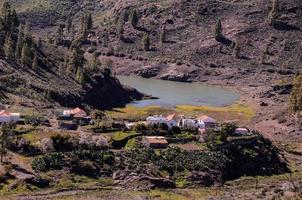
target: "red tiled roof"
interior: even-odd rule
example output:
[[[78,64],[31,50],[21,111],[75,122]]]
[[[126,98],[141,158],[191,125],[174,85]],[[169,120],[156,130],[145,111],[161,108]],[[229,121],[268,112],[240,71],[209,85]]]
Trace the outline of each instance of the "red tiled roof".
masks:
[[[204,115],[198,118],[198,119],[203,121],[206,122],[211,123],[215,123],[216,121],[216,120],[206,115]]]
[[[10,116],[12,115],[8,112],[4,110],[3,110],[1,111],[0,112],[0,116]]]
[[[165,118],[168,120],[173,120],[175,118],[176,114],[172,114],[170,115],[169,115]]]

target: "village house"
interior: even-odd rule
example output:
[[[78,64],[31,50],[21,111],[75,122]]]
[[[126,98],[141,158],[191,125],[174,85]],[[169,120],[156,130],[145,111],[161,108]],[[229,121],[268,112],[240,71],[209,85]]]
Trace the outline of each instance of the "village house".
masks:
[[[204,115],[202,116],[197,118],[198,123],[203,123],[205,128],[216,128],[217,126],[217,121],[214,119],[208,116]]]
[[[64,110],[63,112],[63,116],[67,117],[78,118],[83,118],[87,117],[87,113],[83,110],[77,107],[77,108],[70,110]]]
[[[252,135],[249,129],[248,128],[238,127],[240,128],[236,128],[235,131],[234,135],[237,136],[247,136]]]
[[[168,146],[168,142],[166,138],[162,136],[146,136],[148,137],[144,137],[142,142],[145,146],[153,148],[166,148]]]
[[[64,110],[62,114],[58,116],[58,124],[60,129],[69,130],[73,130],[77,129],[78,124],[79,125],[83,126],[87,125],[91,123],[91,117],[89,117],[85,111],[77,107],[77,108],[69,110]]]
[[[21,121],[20,113],[11,113],[4,110],[3,110],[1,111],[0,112],[0,123],[9,123],[11,122],[16,123],[20,121]]]
[[[184,128],[195,129],[205,128],[205,125],[203,121],[199,121],[195,119],[188,119],[182,118],[184,119],[180,119],[178,123],[178,125],[180,128]]]
[[[147,117],[146,121],[147,125],[160,124],[165,124],[170,128],[174,126],[177,126],[178,122],[177,124],[176,114],[172,114],[166,117],[163,117],[161,114],[160,116],[156,115]]]

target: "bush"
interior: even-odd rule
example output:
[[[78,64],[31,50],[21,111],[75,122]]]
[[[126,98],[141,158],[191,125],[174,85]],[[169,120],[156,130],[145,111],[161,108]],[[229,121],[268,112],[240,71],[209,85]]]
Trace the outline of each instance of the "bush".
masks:
[[[90,177],[95,177],[97,175],[98,171],[97,167],[93,165],[95,164],[94,163],[90,161],[81,161],[83,162],[79,162],[73,166],[72,167],[71,171],[74,173],[81,175],[84,175]]]
[[[51,153],[46,155],[37,157],[32,161],[32,168],[34,169],[32,170],[45,172],[51,170],[61,170],[65,163],[64,160],[64,155],[61,153]]]
[[[78,148],[78,146],[79,142],[77,138],[69,136],[70,135],[63,135],[57,134],[53,136],[51,136],[51,140],[53,141],[53,146],[56,151],[62,152],[67,151],[71,151]]]
[[[27,124],[34,126],[38,126],[42,124],[42,123],[46,121],[44,117],[43,116],[35,115],[27,115],[29,116],[25,116],[24,119],[24,123]]]

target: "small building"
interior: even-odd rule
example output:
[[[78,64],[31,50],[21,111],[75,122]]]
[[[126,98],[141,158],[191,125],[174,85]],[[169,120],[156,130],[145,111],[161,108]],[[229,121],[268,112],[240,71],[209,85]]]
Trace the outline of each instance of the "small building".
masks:
[[[241,128],[236,128],[234,134],[236,136],[246,136],[251,135],[249,129],[247,128],[239,127]]]
[[[180,120],[179,119],[178,126],[181,128],[197,129],[201,128],[205,128],[205,125],[203,121],[199,121],[194,119],[186,119],[184,118]]]
[[[20,113],[11,113],[4,110],[3,110],[1,111],[0,112],[0,123],[9,123],[11,122],[16,123],[20,121],[21,121]]]
[[[168,142],[166,138],[162,136],[147,136],[143,138],[143,144],[148,147],[155,148],[166,148],[168,146]]]
[[[77,107],[77,108],[70,110],[64,110],[63,112],[63,116],[68,117],[70,117],[75,118],[82,119],[86,117],[87,117],[87,113],[83,110]]]
[[[217,121],[214,119],[206,115],[204,115],[202,116],[197,119],[199,123],[204,123],[206,129],[207,128],[215,128],[217,125]]]
[[[165,117],[156,115],[147,117],[146,121],[147,123],[147,125],[160,124],[165,124],[170,128],[174,126],[177,126],[177,123],[176,114],[172,114]]]

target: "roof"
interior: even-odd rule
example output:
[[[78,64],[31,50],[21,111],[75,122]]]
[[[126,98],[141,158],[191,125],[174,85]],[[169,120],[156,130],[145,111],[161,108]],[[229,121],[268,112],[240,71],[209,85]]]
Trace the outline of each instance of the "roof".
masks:
[[[236,130],[234,131],[239,132],[248,132],[250,131],[246,128],[236,128]]]
[[[216,123],[216,120],[206,115],[204,115],[200,117],[199,116],[198,120],[201,120],[206,123]]]
[[[4,110],[3,110],[1,111],[0,112],[0,116],[10,116],[12,115],[8,112]]]
[[[70,110],[64,110],[64,111],[63,113],[67,115],[73,115],[75,117],[86,117],[87,115],[87,113],[83,110],[77,107],[77,108]]]
[[[149,136],[144,138],[148,141],[149,144],[168,144],[168,142],[165,137],[159,136]]]
[[[174,120],[176,115],[175,112],[174,114],[168,115],[166,118],[166,120],[170,120],[168,121],[173,120]]]

